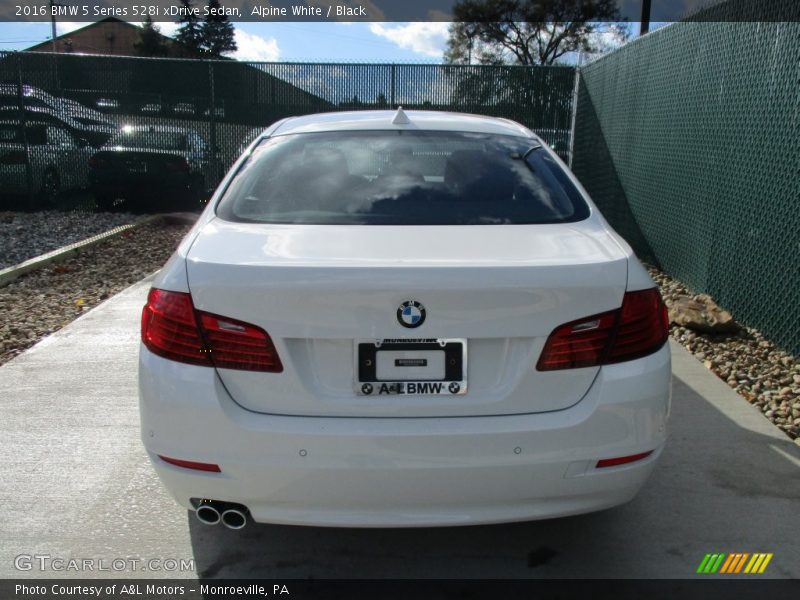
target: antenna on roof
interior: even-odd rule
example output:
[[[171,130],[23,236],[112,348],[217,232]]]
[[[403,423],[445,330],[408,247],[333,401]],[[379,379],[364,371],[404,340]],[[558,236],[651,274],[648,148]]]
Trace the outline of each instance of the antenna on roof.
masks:
[[[393,117],[391,123],[397,125],[401,125],[410,124],[410,120],[406,114],[403,110],[399,105],[397,111]]]

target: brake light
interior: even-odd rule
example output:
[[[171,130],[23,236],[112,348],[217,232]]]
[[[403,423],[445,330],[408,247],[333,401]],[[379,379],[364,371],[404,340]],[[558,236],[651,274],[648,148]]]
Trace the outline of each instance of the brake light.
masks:
[[[89,164],[90,168],[97,169],[105,168],[109,164],[107,160],[98,156],[94,155],[89,158]]]
[[[661,348],[668,338],[669,324],[666,308],[656,287],[642,291],[626,292],[621,308],[568,323],[555,329],[548,338],[536,367],[541,371],[597,366],[631,360],[651,354]]]
[[[215,366],[219,368],[273,372],[282,372],[282,365],[269,335],[259,327],[224,317],[203,312],[199,312],[201,320],[201,328],[211,351],[211,359]]]
[[[641,357],[652,353],[661,348],[668,338],[669,332],[669,319],[667,309],[657,289],[653,288],[648,290],[626,293],[620,311],[619,325],[606,363],[615,363]]]
[[[191,295],[187,293],[169,291],[152,288],[148,296],[148,300],[142,312],[141,329],[142,342],[152,352],[164,358],[190,364],[253,371],[282,372],[282,365],[271,339],[263,329],[243,322],[196,310],[193,305]]]

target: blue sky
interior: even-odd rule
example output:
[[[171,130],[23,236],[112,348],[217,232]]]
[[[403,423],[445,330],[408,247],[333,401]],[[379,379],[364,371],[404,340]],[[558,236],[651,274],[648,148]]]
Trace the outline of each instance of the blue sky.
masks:
[[[235,23],[237,31],[237,42],[240,48],[236,57],[245,60],[326,61],[364,61],[439,62],[444,48],[447,32],[447,23],[320,23],[313,22],[283,23],[245,23]],[[0,22],[0,50],[20,50],[50,38],[50,23]],[[59,24],[58,34],[62,34],[84,24],[80,23]],[[163,33],[170,34],[175,30],[171,23],[158,23]]]
[[[446,43],[448,23],[343,23],[339,22],[257,23],[235,23],[239,48],[235,57],[244,60],[280,61],[409,62],[440,62]],[[0,22],[0,50],[20,50],[50,38],[50,23]],[[57,32],[61,34],[82,26],[86,23],[61,23]],[[163,33],[172,34],[177,26],[167,23],[158,23]],[[638,33],[638,24],[632,24],[633,31]]]

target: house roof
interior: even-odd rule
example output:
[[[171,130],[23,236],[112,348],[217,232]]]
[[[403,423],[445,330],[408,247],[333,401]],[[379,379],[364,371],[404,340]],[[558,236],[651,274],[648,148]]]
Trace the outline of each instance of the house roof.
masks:
[[[81,34],[88,32],[94,29],[101,29],[110,24],[111,24],[135,31],[137,35],[141,28],[133,23],[114,17],[108,17],[57,36],[55,39],[56,43],[70,41]],[[160,38],[168,47],[181,48],[185,55],[192,52],[179,42],[172,38],[159,33]],[[53,40],[49,39],[45,41],[29,47],[25,50],[34,52],[41,51],[47,52],[51,51]],[[101,51],[97,53],[105,53]]]

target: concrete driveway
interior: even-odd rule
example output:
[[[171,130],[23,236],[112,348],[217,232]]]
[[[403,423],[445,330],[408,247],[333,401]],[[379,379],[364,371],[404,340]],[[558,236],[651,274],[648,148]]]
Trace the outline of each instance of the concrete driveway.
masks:
[[[0,368],[2,399],[0,483],[0,577],[177,577],[348,578],[352,577],[523,578],[677,578],[692,577],[706,552],[774,552],[764,577],[800,578],[800,449],[682,348],[674,345],[674,396],[670,441],[651,480],[636,499],[623,507],[585,516],[509,525],[452,528],[389,530],[328,529],[250,524],[240,532],[199,524],[167,496],[151,468],[140,443],[136,388],[136,359],[140,310],[150,283],[143,280]],[[68,559],[89,559],[93,570],[71,570]],[[180,560],[194,565],[181,571]]]

